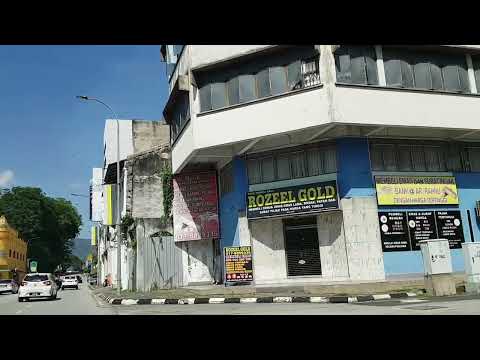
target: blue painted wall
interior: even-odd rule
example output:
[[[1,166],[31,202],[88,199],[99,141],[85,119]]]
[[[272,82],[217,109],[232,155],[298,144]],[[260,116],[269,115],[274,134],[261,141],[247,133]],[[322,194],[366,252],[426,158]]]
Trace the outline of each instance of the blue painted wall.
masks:
[[[337,140],[337,182],[339,189],[340,198],[375,196],[375,194],[370,167],[368,144],[366,138],[343,138]]]
[[[245,202],[246,194],[248,191],[248,182],[246,164],[244,160],[240,158],[234,158],[233,163],[233,176],[234,178],[233,191],[225,194],[222,194],[220,200],[220,223],[221,245],[222,248],[228,246],[239,246],[238,221],[238,213],[245,210]]]
[[[345,138],[337,140],[337,155],[338,171],[337,175],[340,197],[353,197],[376,196],[370,165],[368,143],[366,138]],[[456,180],[459,193],[460,205],[448,207],[422,206],[400,207],[379,207],[379,211],[384,210],[407,211],[430,210],[460,210],[462,215],[462,221],[466,243],[471,240],[466,209],[470,210],[475,240],[480,242],[480,224],[475,215],[475,202],[480,199],[480,173],[455,173]],[[384,262],[386,274],[415,273],[423,273],[423,264],[420,250],[406,252],[384,252]],[[454,271],[464,271],[463,249],[455,249],[451,251],[452,265]]]

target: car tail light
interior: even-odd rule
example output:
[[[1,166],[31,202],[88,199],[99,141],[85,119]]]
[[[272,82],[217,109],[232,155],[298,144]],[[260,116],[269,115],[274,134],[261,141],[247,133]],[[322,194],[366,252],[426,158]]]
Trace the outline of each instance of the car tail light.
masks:
[[[43,284],[46,285],[51,285],[51,281],[44,281]]]

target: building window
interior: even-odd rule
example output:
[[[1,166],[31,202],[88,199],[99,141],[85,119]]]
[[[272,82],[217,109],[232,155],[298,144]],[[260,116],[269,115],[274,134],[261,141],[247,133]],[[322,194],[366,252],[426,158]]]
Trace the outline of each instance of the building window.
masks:
[[[217,109],[285,93],[291,91],[320,84],[318,56],[314,47],[300,47],[288,48],[285,52],[279,52],[275,55],[264,55],[244,63],[225,67],[216,71],[202,71],[195,74],[200,91],[200,106],[201,112]]]
[[[464,54],[439,54],[431,52],[421,52],[399,48],[383,47],[383,55],[386,80],[387,86],[406,88],[411,88],[431,90],[440,90],[452,92],[461,92],[466,93],[470,92],[466,61]]]
[[[234,185],[233,166],[233,162],[231,162],[225,166],[221,169],[219,173],[220,181],[220,187],[221,195],[231,192],[234,190]]]
[[[187,92],[183,92],[178,95],[175,103],[170,111],[168,115],[171,120],[170,128],[171,134],[171,139],[173,143],[179,135],[190,119],[189,97]]]
[[[11,259],[12,255],[12,251],[10,248],[9,252],[9,256]]]
[[[362,46],[342,45],[335,53],[335,61],[337,81],[339,83],[357,84],[374,85],[378,85],[378,75],[376,61],[376,54],[374,46]]]
[[[258,156],[248,159],[247,164],[249,184],[267,183],[272,182],[314,176],[336,172],[336,152],[333,146],[320,147],[291,151],[281,152],[267,156]]]
[[[480,148],[468,148],[462,151],[463,145],[456,143],[447,143],[433,142],[424,144],[416,143],[407,144],[398,142],[384,143],[378,140],[373,140],[370,149],[371,166],[373,171],[437,172],[452,171],[461,172],[480,171]]]
[[[480,172],[480,147],[468,147],[466,150],[469,171],[474,172]]]
[[[480,92],[480,56],[472,56],[472,60],[474,72],[474,75],[476,84],[477,92]]]

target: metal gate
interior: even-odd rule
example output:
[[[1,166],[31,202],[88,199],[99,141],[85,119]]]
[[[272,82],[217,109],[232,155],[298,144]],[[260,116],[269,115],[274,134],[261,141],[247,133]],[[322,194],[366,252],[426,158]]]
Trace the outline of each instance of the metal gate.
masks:
[[[287,276],[293,276],[321,275],[321,266],[319,246],[318,235],[317,231],[316,218],[298,218],[300,219],[285,220],[285,246],[287,262]]]
[[[149,226],[147,219],[144,219],[143,223],[137,225],[137,270],[136,274],[137,280],[137,288],[141,291],[149,291],[158,289],[182,287],[183,283],[183,274],[182,255],[181,248],[176,245],[172,236],[159,236],[156,231]]]

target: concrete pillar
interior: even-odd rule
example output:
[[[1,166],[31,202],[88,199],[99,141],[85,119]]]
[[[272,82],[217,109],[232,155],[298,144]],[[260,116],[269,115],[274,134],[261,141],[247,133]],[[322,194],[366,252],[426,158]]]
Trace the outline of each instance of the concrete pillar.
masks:
[[[376,53],[377,61],[378,81],[380,86],[386,86],[386,79],[384,66],[382,46],[380,45],[375,45],[375,49]]]
[[[466,54],[466,59],[468,70],[468,75],[470,86],[471,93],[472,93],[476,94],[478,91],[476,84],[474,70],[473,65],[472,58],[470,54]]]
[[[382,250],[381,243],[376,200],[374,197],[355,197],[341,199],[341,207],[343,211],[343,215],[346,249],[349,271],[349,275],[352,280],[384,280],[385,276]]]

